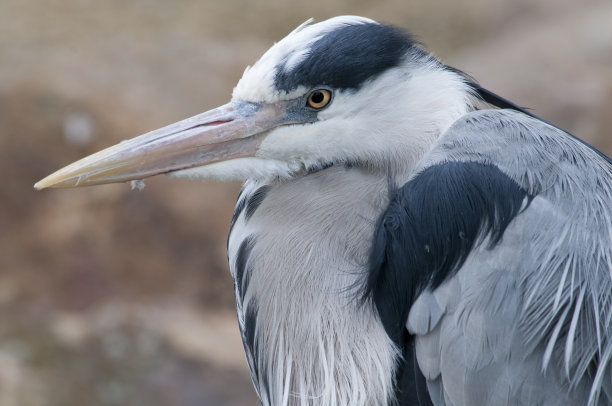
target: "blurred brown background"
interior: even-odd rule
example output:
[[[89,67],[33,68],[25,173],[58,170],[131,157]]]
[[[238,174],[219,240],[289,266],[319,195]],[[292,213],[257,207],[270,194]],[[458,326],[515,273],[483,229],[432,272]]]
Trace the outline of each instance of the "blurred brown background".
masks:
[[[308,2],[229,0],[220,1],[108,0],[0,0],[0,283],[0,405],[92,405],[255,405],[236,325],[231,282],[226,264],[225,242],[238,184],[201,183],[160,177],[148,181],[144,191],[132,191],[124,184],[74,190],[33,191],[33,183],[61,166],[98,149],[226,102],[243,69],[272,44],[310,16],[320,20],[339,14],[359,14],[408,28],[444,61],[473,75],[484,85],[612,154],[612,3],[608,0],[539,0],[499,1],[481,0],[415,1],[313,0]]]

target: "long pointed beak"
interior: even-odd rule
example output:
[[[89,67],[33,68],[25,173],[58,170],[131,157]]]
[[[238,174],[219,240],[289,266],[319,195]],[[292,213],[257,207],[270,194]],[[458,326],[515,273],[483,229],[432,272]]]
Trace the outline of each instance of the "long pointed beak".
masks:
[[[38,190],[50,187],[78,187],[143,179],[152,176],[235,158],[254,156],[266,132],[282,123],[283,109],[279,104],[258,104],[240,101],[234,101],[220,107],[123,142],[84,158],[61,169],[38,182],[33,186]]]

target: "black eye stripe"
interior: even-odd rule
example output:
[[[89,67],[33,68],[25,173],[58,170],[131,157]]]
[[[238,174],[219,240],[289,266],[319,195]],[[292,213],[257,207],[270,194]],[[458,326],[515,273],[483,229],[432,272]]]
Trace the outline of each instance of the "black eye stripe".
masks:
[[[357,89],[369,79],[374,78],[389,69],[398,66],[409,52],[413,56],[427,57],[426,53],[417,46],[412,36],[397,28],[373,23],[344,25],[326,34],[311,45],[305,57],[296,65],[286,65],[289,55],[276,66],[275,85],[278,90],[289,92],[301,86],[309,88],[320,85],[324,85],[338,90]]]

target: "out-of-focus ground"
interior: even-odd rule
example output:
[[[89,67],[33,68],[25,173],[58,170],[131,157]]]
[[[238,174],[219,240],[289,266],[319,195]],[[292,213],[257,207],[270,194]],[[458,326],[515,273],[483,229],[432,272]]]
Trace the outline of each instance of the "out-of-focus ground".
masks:
[[[316,0],[300,4],[279,0],[260,2],[242,0],[169,2],[157,0],[41,0],[0,2],[0,406],[62,405],[256,405],[235,321],[232,287],[226,263],[225,242],[238,185],[184,181],[162,177],[149,180],[144,191],[132,191],[124,184],[74,190],[33,191],[33,183],[61,166],[101,148],[225,102],[245,66],[294,27],[311,16],[321,20],[337,14],[360,14],[411,29],[444,61],[473,75],[484,85],[612,154],[612,3],[608,0],[432,1],[380,1]]]

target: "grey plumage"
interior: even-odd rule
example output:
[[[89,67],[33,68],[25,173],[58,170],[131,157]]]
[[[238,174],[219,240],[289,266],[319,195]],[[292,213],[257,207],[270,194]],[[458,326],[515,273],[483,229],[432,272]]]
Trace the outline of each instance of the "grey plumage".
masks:
[[[423,161],[422,168],[440,161],[454,160],[482,162],[493,162],[520,185],[536,196],[527,209],[517,217],[504,234],[503,243],[491,251],[483,243],[470,256],[454,280],[434,292],[438,306],[447,310],[439,325],[417,338],[417,348],[431,346],[431,341],[440,342],[437,349],[451,346],[468,350],[465,362],[454,361],[454,367],[475,373],[471,376],[459,374],[464,380],[457,390],[467,393],[450,404],[587,404],[611,404],[610,356],[612,345],[611,265],[612,229],[612,166],[595,152],[556,129],[516,112],[502,110],[471,113],[454,124]],[[438,378],[444,352],[427,351],[427,356],[417,350],[424,363],[437,365],[428,376]],[[467,395],[470,389],[469,381],[486,389],[475,400]],[[505,389],[486,382],[504,382],[502,374],[508,377]],[[494,401],[501,392],[506,397]],[[598,397],[602,389],[607,395]]]
[[[451,161],[493,163],[535,197],[505,231],[502,244],[491,250],[484,241],[471,253],[457,275],[431,293],[424,292],[414,304],[406,325],[416,337],[416,355],[431,392],[439,398],[433,404],[462,405],[549,405],[604,404],[612,403],[609,359],[612,346],[610,251],[612,244],[612,166],[597,154],[561,131],[520,113],[506,110],[488,110],[471,113],[460,119],[444,134],[417,167],[415,173],[438,162]],[[386,207],[390,180],[356,168],[332,167],[291,182],[275,184],[250,222],[239,220],[229,240],[230,265],[237,245],[247,235],[256,235],[262,246],[255,246],[252,256],[254,274],[244,301],[273,292],[277,302],[258,317],[258,330],[289,335],[287,328],[297,335],[324,330],[324,325],[333,326],[338,342],[349,342],[369,331],[368,322],[354,323],[367,314],[352,292],[367,267],[366,253],[376,219]],[[304,348],[298,337],[288,338],[280,345],[278,336],[260,335],[259,370],[273,371],[277,362],[288,363],[281,370],[293,369],[296,381],[267,383],[273,387],[284,386],[286,391],[315,394],[299,384],[299,364],[317,352],[315,348]],[[381,343],[388,366],[396,355],[392,347],[379,337],[370,341]],[[285,358],[288,349],[277,355],[271,348],[298,343],[293,360]],[[349,357],[363,359],[374,355],[371,348],[359,348]],[[300,331],[301,320],[319,319],[316,327],[309,325]],[[270,404],[282,404],[281,400],[270,396]],[[258,188],[248,183],[243,194]],[[343,328],[333,324],[343,324],[347,318],[352,322]],[[291,309],[279,309],[280,304],[290,304]],[[343,358],[336,352],[336,363]],[[310,377],[312,388],[317,386]]]
[[[344,16],[312,25],[305,23],[275,45],[245,73],[235,89],[231,103],[111,148],[69,166],[38,183],[36,187],[77,186],[135,179],[166,172],[191,178],[246,179],[230,228],[228,255],[235,288],[239,325],[252,378],[262,405],[374,405],[393,404],[427,406],[612,405],[612,161],[591,147],[474,83],[459,71],[441,63],[401,30],[358,17]],[[480,100],[505,109],[476,109]]]

